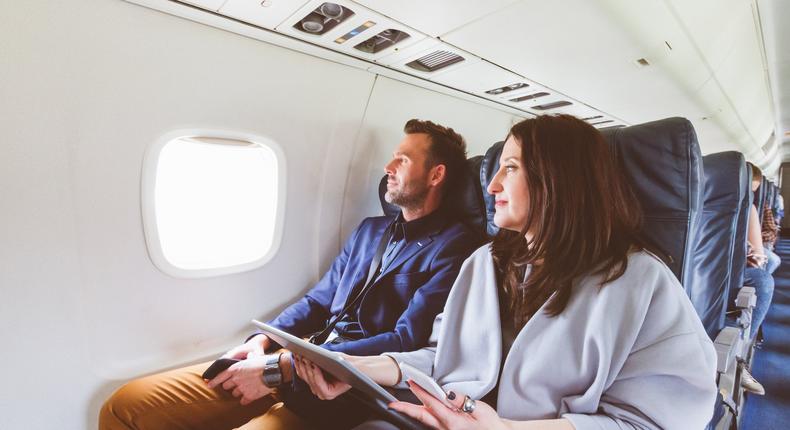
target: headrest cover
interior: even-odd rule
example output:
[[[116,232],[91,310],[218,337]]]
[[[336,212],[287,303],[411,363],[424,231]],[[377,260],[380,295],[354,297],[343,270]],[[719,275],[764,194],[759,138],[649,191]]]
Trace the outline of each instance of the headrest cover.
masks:
[[[724,326],[729,291],[733,286],[732,277],[740,278],[739,285],[742,281],[745,258],[742,250],[738,261],[735,260],[736,248],[744,249],[745,242],[736,243],[739,223],[747,221],[740,217],[741,203],[748,192],[748,180],[745,159],[741,153],[732,151],[706,155],[703,159],[705,178],[704,205],[702,219],[698,233],[696,249],[691,266],[693,281],[686,289],[693,304],[698,313],[709,336],[713,339]]]
[[[645,216],[643,234],[669,256],[667,264],[685,287],[690,282],[690,272],[687,268],[694,251],[695,237],[702,212],[702,186],[703,182],[702,159],[695,132],[690,122],[683,118],[669,118],[648,123],[623,128],[602,130],[603,135],[609,143],[617,161],[623,170],[640,203]]]
[[[482,192],[478,178],[482,156],[476,156],[468,159],[466,165],[467,170],[460,180],[459,189],[447,195],[447,200],[444,205],[448,212],[457,216],[457,220],[466,224],[475,231],[480,233],[484,232],[485,216],[484,203],[482,199]],[[384,214],[388,216],[397,216],[401,211],[398,206],[388,203],[385,199],[387,175],[384,175],[379,184],[379,198]]]
[[[494,223],[495,207],[495,197],[487,192],[487,188],[499,168],[499,161],[504,144],[504,141],[500,141],[490,147],[482,158],[479,173],[479,180],[485,205],[486,219],[486,231],[489,236],[495,236],[499,229]]]

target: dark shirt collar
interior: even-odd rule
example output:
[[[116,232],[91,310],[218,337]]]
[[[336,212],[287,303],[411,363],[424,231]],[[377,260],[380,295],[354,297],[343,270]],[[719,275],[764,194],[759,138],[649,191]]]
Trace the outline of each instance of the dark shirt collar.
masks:
[[[430,233],[438,230],[443,226],[446,215],[441,207],[426,215],[420,218],[409,221],[405,221],[401,212],[396,216],[393,237],[396,241],[404,236],[408,242]]]

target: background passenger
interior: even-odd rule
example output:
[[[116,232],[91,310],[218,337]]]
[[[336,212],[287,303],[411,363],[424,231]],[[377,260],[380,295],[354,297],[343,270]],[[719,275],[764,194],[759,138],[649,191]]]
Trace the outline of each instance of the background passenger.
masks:
[[[765,253],[767,258],[766,267],[766,271],[772,275],[781,264],[781,258],[773,251],[779,232],[779,227],[775,220],[772,209],[769,203],[767,201],[764,206],[762,227],[761,228],[761,236]]]
[[[538,117],[520,122],[511,129],[501,155],[499,170],[487,188],[496,200],[495,224],[501,228],[493,242],[478,249],[464,264],[442,314],[435,321],[430,346],[417,351],[372,357],[348,357],[352,363],[384,386],[404,386],[398,362],[407,363],[430,375],[445,389],[454,408],[448,408],[414,384],[409,386],[425,406],[396,402],[391,407],[438,429],[502,429],[507,428],[584,429],[704,429],[712,415],[717,391],[715,350],[682,287],[667,266],[648,250],[638,233],[641,217],[638,202],[626,184],[599,132],[587,123],[567,115]],[[320,398],[333,398],[349,387],[325,376],[312,362],[297,358],[296,369]],[[368,423],[358,428],[395,428],[381,421]]]
[[[462,137],[451,129],[427,121],[409,120],[404,129],[406,135],[385,167],[388,178],[385,200],[400,207],[402,213],[395,219],[385,216],[365,219],[353,233],[327,273],[303,298],[285,309],[270,324],[298,336],[307,336],[326,328],[329,321],[338,321],[333,330],[324,330],[325,349],[361,355],[379,354],[383,352],[414,350],[427,344],[433,319],[441,310],[462,263],[480,243],[480,235],[454,220],[446,197],[455,193],[466,168],[465,144]],[[306,411],[312,419],[325,421],[328,416],[352,419],[357,409],[347,407],[342,398],[331,404],[318,401],[304,386],[293,380],[290,353],[270,351],[278,347],[263,334],[257,334],[223,356],[241,360],[207,383],[200,377],[210,363],[187,367],[135,380],[120,388],[105,404],[100,413],[100,429],[229,429],[244,425],[244,429],[261,428],[260,419],[251,420],[265,413],[283,397],[289,409],[300,413]],[[380,247],[383,252],[379,263],[371,270],[372,262]],[[274,423],[287,428],[292,424],[278,422],[275,416]]]
[[[756,296],[756,303],[753,310],[749,336],[754,339],[760,326],[765,318],[771,303],[774,289],[774,279],[766,268],[767,261],[766,248],[763,243],[763,234],[757,209],[752,203],[749,214],[747,240],[747,266],[744,272],[744,286],[754,287]],[[762,395],[766,393],[762,384],[753,377],[745,366],[742,371],[741,385],[745,390],[755,394]],[[760,186],[763,175],[758,167],[750,163],[752,170],[752,192],[756,192]]]

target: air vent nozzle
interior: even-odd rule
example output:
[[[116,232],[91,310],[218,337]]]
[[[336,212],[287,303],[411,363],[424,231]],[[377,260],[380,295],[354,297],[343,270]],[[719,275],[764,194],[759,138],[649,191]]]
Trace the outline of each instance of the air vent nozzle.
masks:
[[[497,95],[501,94],[515,90],[528,87],[530,84],[520,82],[486,91],[484,92],[491,95]]]
[[[309,34],[322,35],[329,31],[355,14],[352,10],[335,3],[325,2],[311,12],[292,26],[298,30]]]
[[[465,60],[463,56],[447,51],[436,51],[432,53],[419,58],[406,64],[410,68],[423,72],[433,72]]]
[[[371,54],[375,54],[400,42],[410,37],[409,33],[394,29],[387,29],[354,46],[355,49]]]

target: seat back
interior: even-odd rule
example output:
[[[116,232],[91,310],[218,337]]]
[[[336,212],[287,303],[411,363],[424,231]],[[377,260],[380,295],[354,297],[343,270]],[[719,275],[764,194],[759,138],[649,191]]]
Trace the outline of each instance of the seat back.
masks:
[[[745,256],[736,261],[736,248],[741,248],[741,255],[745,250],[745,241],[736,242],[740,225],[746,226],[747,219],[741,216],[741,208],[744,198],[748,195],[749,181],[745,159],[741,153],[732,151],[707,155],[703,157],[705,184],[703,214],[697,237],[696,248],[690,269],[692,273],[692,283],[687,290],[709,336],[714,339],[725,325],[725,317],[730,288],[739,288],[742,284]]]
[[[459,184],[459,189],[449,194],[444,204],[450,213],[457,216],[457,220],[467,225],[474,231],[483,235],[485,230],[486,214],[479,177],[480,166],[483,158],[481,155],[467,159],[466,170]],[[388,203],[385,199],[387,175],[384,175],[380,181],[378,190],[380,203],[385,215],[392,216],[397,216],[401,211],[398,206]]]
[[[763,175],[762,179],[761,184],[758,188],[753,197],[753,201],[758,213],[758,220],[761,226],[762,226],[763,213],[764,203],[766,199],[767,190],[768,188],[766,179]]]
[[[683,118],[669,118],[639,125],[602,131],[638,199],[644,213],[643,235],[665,253],[665,262],[687,290],[692,284],[692,272],[690,265],[697,241],[696,236],[701,219],[703,203],[703,173],[702,158],[694,129],[690,122]]]
[[[479,173],[479,182],[481,186],[486,215],[485,225],[486,231],[489,236],[494,236],[499,231],[498,227],[494,224],[495,204],[495,197],[486,191],[488,185],[491,181],[499,168],[499,160],[504,144],[504,140],[493,144],[482,158]]]

